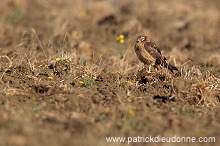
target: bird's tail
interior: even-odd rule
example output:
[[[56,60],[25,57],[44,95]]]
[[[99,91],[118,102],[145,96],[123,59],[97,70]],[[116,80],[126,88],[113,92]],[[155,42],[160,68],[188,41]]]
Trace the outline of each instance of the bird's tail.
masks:
[[[178,70],[178,68],[172,65],[167,63],[166,61],[164,64],[166,68],[168,68],[173,74],[173,70],[179,71]]]
[[[168,69],[171,70],[172,73],[173,71],[174,70],[178,71],[178,68],[172,65],[168,64]]]

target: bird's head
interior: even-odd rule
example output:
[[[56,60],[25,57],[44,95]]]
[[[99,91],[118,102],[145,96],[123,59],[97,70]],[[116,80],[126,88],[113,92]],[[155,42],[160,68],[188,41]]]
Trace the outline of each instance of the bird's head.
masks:
[[[150,42],[150,41],[146,35],[139,35],[137,38],[136,43],[143,42]]]

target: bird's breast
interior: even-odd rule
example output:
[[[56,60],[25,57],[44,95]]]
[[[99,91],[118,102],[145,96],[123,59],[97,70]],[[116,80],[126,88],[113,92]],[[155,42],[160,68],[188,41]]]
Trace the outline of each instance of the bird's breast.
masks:
[[[137,56],[141,62],[143,62],[145,64],[150,65],[154,65],[155,63],[155,59],[148,53],[144,47],[145,46],[137,45],[135,47],[135,51],[137,55]]]

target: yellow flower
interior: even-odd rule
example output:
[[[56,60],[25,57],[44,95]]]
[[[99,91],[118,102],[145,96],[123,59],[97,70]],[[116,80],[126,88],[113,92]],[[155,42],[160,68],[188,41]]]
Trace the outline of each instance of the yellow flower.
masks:
[[[119,39],[124,39],[124,35],[120,34],[119,37]]]
[[[85,15],[86,17],[87,13],[85,10],[80,10],[79,15],[80,13],[80,16],[84,17]]]
[[[116,36],[116,40],[117,40],[121,43],[122,43],[126,42],[124,40],[124,35],[120,34],[117,38]]]
[[[54,59],[57,61],[62,60],[59,58]]]
[[[31,96],[31,98],[34,102],[36,99],[36,97],[35,96]]]
[[[117,71],[115,72],[119,74],[120,72],[121,71]]]
[[[133,116],[135,115],[135,111],[131,109],[129,109],[128,111],[128,115],[129,114]]]
[[[49,76],[48,79],[53,79],[53,77]]]
[[[85,84],[83,83],[85,82],[81,81],[78,83]]]
[[[132,83],[130,81],[126,81],[126,83]]]
[[[71,35],[74,36],[75,36],[79,33],[75,30],[73,30],[72,32],[71,30]]]
[[[64,61],[69,62],[70,62],[68,59]]]
[[[118,41],[121,43],[124,43],[124,39]]]
[[[121,34],[117,37],[115,38],[118,40],[124,39],[124,35]]]

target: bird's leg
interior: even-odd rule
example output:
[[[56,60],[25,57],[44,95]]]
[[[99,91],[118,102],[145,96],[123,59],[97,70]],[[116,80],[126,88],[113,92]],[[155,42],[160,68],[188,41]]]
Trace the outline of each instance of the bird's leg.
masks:
[[[149,67],[147,71],[145,72],[151,73],[151,65],[149,65]]]

